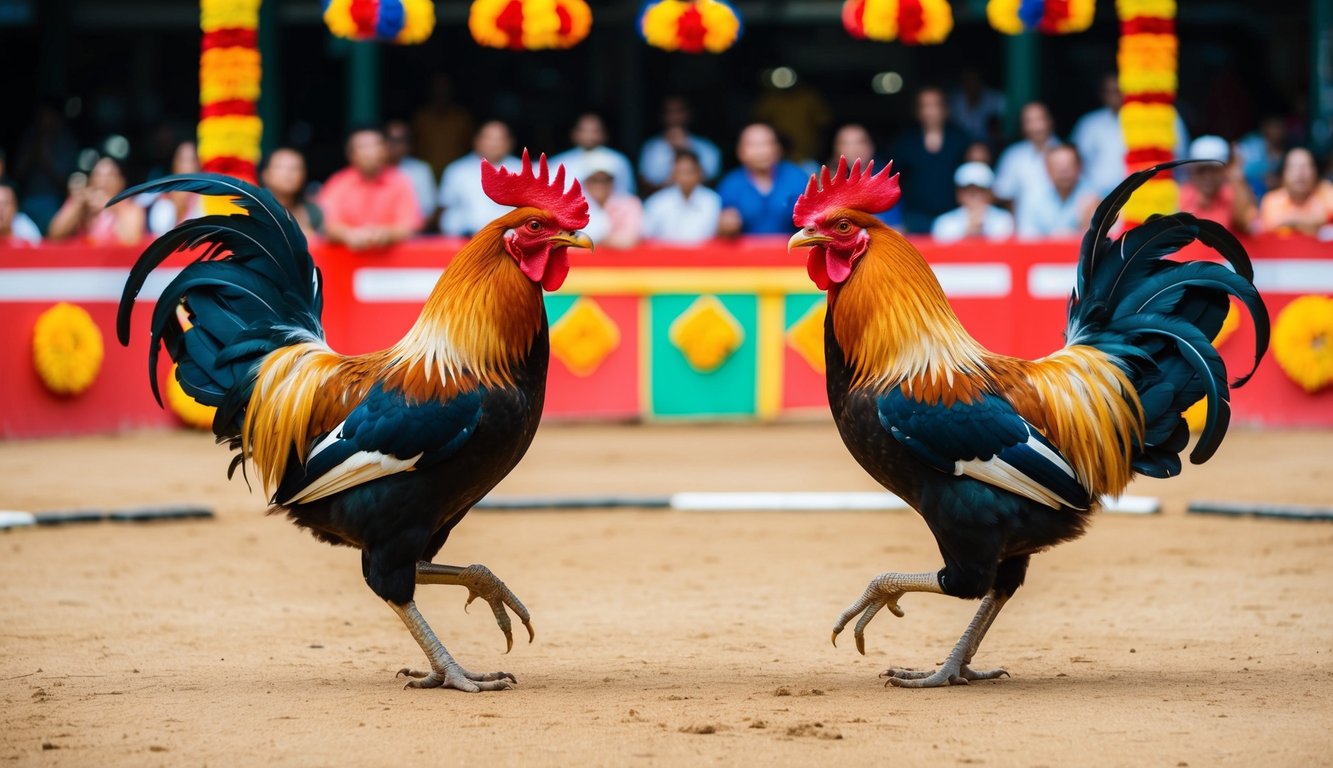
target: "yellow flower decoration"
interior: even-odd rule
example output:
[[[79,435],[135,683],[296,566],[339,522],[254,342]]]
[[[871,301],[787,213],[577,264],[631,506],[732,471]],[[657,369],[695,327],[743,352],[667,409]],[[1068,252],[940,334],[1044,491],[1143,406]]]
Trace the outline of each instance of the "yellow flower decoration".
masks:
[[[1288,304],[1279,314],[1273,327],[1272,346],[1275,360],[1288,376],[1308,393],[1313,393],[1333,383],[1333,297],[1311,295],[1301,297]]]
[[[87,311],[77,305],[61,302],[44,311],[35,322],[33,340],[33,356],[35,368],[44,385],[52,392],[61,395],[77,395],[88,389],[97,377],[104,357],[104,346],[101,332]]]
[[[213,421],[216,411],[216,407],[204,405],[198,402],[185,392],[177,378],[178,366],[173,365],[166,382],[166,395],[168,404],[172,411],[189,427],[202,430],[211,430]]]

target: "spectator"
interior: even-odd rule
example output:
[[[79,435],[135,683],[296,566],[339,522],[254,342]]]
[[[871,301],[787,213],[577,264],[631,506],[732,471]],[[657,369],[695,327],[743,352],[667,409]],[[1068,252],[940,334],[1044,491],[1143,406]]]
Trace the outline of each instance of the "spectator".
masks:
[[[1127,175],[1125,163],[1125,147],[1118,115],[1123,101],[1117,74],[1108,74],[1102,79],[1101,96],[1104,106],[1081,117],[1075,126],[1070,138],[1086,165],[1086,177],[1095,194],[1103,196],[1112,191]],[[1187,149],[1188,137],[1183,121],[1177,115],[1175,123],[1176,137],[1175,157],[1184,157]]]
[[[959,87],[954,90],[950,102],[950,110],[954,123],[974,141],[988,142],[996,126],[1003,121],[1005,110],[1005,97],[1000,91],[987,87],[978,69],[969,67],[963,70],[960,75]]]
[[[981,141],[974,141],[968,145],[963,158],[963,162],[980,162],[989,166],[993,165],[993,156],[989,144]]]
[[[270,154],[261,172],[261,183],[291,215],[307,238],[323,234],[325,217],[319,206],[305,197],[307,174],[305,159],[299,151],[291,148],[278,148]]]
[[[328,179],[320,193],[319,204],[324,214],[326,235],[331,242],[343,244],[354,250],[385,247],[405,240],[419,230],[422,224],[419,207],[409,179],[399,170],[389,165],[387,148],[383,133],[377,128],[359,128],[350,133],[346,146],[349,166],[337,172]]]
[[[1221,223],[1234,232],[1244,234],[1252,231],[1257,215],[1255,202],[1239,162],[1232,162],[1228,142],[1217,136],[1201,136],[1190,144],[1189,159],[1215,161],[1189,165],[1189,180],[1180,186],[1180,209],[1200,217]]]
[[[595,150],[604,150],[613,156],[616,167],[614,175],[617,194],[635,194],[635,182],[633,169],[627,158],[619,152],[607,146],[608,134],[602,118],[596,113],[589,112],[581,115],[576,121],[570,135],[574,147],[549,159],[552,163],[565,165],[568,171],[581,181],[586,181],[587,169],[583,164],[587,155]]]
[[[474,121],[470,111],[454,102],[452,82],[447,74],[440,72],[433,75],[429,100],[415,113],[412,123],[412,132],[416,138],[418,156],[428,163],[432,170],[432,179],[439,177],[447,165],[468,152],[474,132]]]
[[[441,233],[454,236],[471,236],[510,208],[493,202],[484,192],[481,181],[481,161],[485,159],[493,165],[515,171],[521,169],[521,160],[512,155],[513,141],[509,127],[501,121],[491,121],[482,125],[474,137],[473,151],[453,162],[445,169],[440,186],[439,199],[443,210],[440,216]]]
[[[934,86],[921,89],[916,98],[916,115],[919,125],[900,136],[893,146],[891,156],[906,181],[902,186],[901,204],[907,231],[923,233],[930,231],[935,218],[949,210],[954,206],[955,193],[950,181],[961,162],[968,143],[965,134],[948,123],[948,111],[942,90]]]
[[[2,148],[0,151],[0,185],[9,185],[15,208],[11,225],[13,236],[23,241],[38,243],[41,239],[41,230],[32,219],[18,208],[18,198],[17,191],[12,182],[6,174],[6,156]]]
[[[1239,141],[1237,151],[1246,178],[1254,194],[1260,197],[1270,190],[1275,189],[1281,184],[1281,167],[1286,149],[1286,128],[1283,118],[1277,114],[1264,117],[1257,130],[1246,135]]]
[[[682,151],[690,151],[697,159],[706,180],[715,179],[720,170],[721,154],[717,146],[707,139],[690,133],[688,129],[692,116],[690,107],[683,97],[670,96],[663,101],[661,118],[664,131],[658,136],[648,139],[643,145],[639,160],[639,173],[646,187],[657,190],[670,182],[677,154]]]
[[[1014,210],[1018,237],[1028,239],[1081,236],[1087,228],[1099,199],[1082,176],[1082,166],[1077,152],[1072,146],[1060,145],[1052,148],[1046,153],[1039,178],[1029,179],[1019,191]]]
[[[0,181],[0,247],[38,245],[41,240],[40,232],[32,221],[25,215],[19,212],[17,192],[14,187],[6,182]]]
[[[957,189],[956,196],[959,207],[936,217],[931,229],[932,238],[941,243],[952,243],[963,239],[980,237],[990,240],[1003,240],[1012,236],[1014,231],[1014,219],[1010,213],[994,205],[991,190],[994,180],[994,175],[990,168],[980,163],[963,163],[952,176]]]
[[[411,155],[413,142],[413,138],[410,126],[404,120],[392,120],[385,124],[385,139],[388,152],[389,164],[405,174],[410,181],[424,222],[432,219],[436,210],[436,177],[428,163]]]
[[[809,177],[794,164],[782,158],[781,146],[774,128],[764,123],[754,123],[743,129],[739,137],[736,152],[741,165],[724,176],[717,188],[723,207],[719,220],[719,234],[728,237],[744,234],[778,234],[790,231],[792,214],[796,200],[804,190]]]
[[[1295,232],[1312,236],[1319,234],[1319,229],[1333,221],[1333,183],[1319,179],[1313,154],[1307,148],[1295,147],[1287,151],[1281,167],[1281,186],[1265,194],[1260,205],[1260,217],[1262,230],[1272,232]]]
[[[1021,191],[1030,184],[1039,184],[1047,174],[1046,153],[1052,148],[1062,144],[1054,134],[1053,121],[1047,106],[1040,102],[1029,102],[1020,111],[1020,126],[1023,139],[1011,145],[1001,153],[995,174],[996,178],[993,193],[1000,200],[1012,203],[1016,201]]]
[[[204,216],[202,197],[191,192],[173,191],[162,194],[151,195],[147,211],[148,230],[155,235],[164,234],[185,220]],[[171,174],[195,174],[200,172],[201,168],[195,144],[191,140],[178,144],[172,155]]]
[[[704,174],[699,158],[690,151],[677,152],[670,179],[672,184],[653,194],[644,204],[643,234],[646,239],[678,245],[695,245],[716,237],[722,198],[715,192],[702,185]]]
[[[595,150],[586,154],[582,160],[587,176],[583,183],[589,209],[589,223],[583,230],[596,244],[615,249],[629,248],[637,244],[641,236],[643,220],[643,206],[635,195],[615,193],[615,174],[618,163],[616,157],[609,152]]]
[[[849,166],[859,160],[864,168],[875,159],[875,146],[869,133],[861,124],[851,123],[843,126],[834,134],[833,155],[828,164],[831,169],[837,169],[839,158],[845,158]],[[895,227],[901,227],[903,219],[900,207],[895,206],[888,211],[875,215],[886,224]]]
[[[119,163],[111,157],[103,157],[96,162],[88,178],[79,173],[72,176],[69,183],[69,197],[52,219],[48,234],[52,240],[65,240],[78,237],[97,245],[120,244],[136,244],[142,240],[145,232],[146,214],[143,208],[131,200],[124,200],[109,208],[106,203],[125,188],[125,179]]]

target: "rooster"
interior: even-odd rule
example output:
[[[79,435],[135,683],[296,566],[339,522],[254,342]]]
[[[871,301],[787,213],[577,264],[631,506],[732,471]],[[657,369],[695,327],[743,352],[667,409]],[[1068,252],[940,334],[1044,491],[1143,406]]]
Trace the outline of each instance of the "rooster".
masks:
[[[217,407],[212,431],[236,452],[228,474],[248,462],[256,469],[272,507],[325,542],[359,548],[365,582],[396,612],[429,659],[429,671],[400,670],[411,687],[485,691],[509,688],[517,679],[507,672],[471,674],[452,658],[414,604],[416,584],[458,584],[489,604],[511,650],[511,609],[534,637],[529,612],[505,584],[481,564],[464,567],[431,563],[463,515],[521,461],[541,418],[549,358],[548,329],[541,291],[558,289],[569,270],[567,248],[593,246],[579,230],[588,222],[588,208],[577,179],[567,191],[563,165],[551,177],[544,154],[535,173],[526,151],[520,173],[481,164],[483,190],[499,204],[517,208],[489,223],[457,254],[437,282],[418,320],[395,346],[358,357],[339,355],[327,346],[321,322],[321,279],[299,226],[268,192],[224,176],[204,174],[166,178],[123,192],[114,202],[145,192],[180,191],[231,197],[248,215],[210,215],[183,223],[151,244],[132,268],[119,308],[117,336],[128,345],[133,304],[149,273],[175,251],[203,247],[203,254],[165,287],[152,314],[149,362],[150,384],[160,404],[155,374],[160,343],[176,363],[178,383],[198,402]]]
[[[931,687],[997,678],[1006,670],[973,670],[972,658],[995,617],[1023,582],[1032,554],[1081,535],[1103,496],[1120,494],[1136,473],[1162,478],[1177,475],[1190,434],[1181,413],[1205,397],[1208,417],[1189,459],[1198,464],[1213,456],[1229,425],[1229,394],[1224,363],[1209,342],[1217,335],[1234,296],[1247,306],[1256,327],[1256,368],[1268,344],[1268,314],[1252,280],[1252,266],[1242,246],[1221,225],[1183,213],[1153,217],[1112,241],[1107,234],[1129,194],[1170,163],[1131,175],[1099,205],[1081,245],[1076,284],[1068,306],[1067,346],[1034,362],[990,353],[963,329],[926,261],[907,240],[875,218],[899,200],[899,182],[890,165],[879,172],[842,160],[833,177],[825,166],[794,206],[795,233],[788,246],[808,248],[807,273],[828,298],[825,336],[828,398],[839,432],[852,455],[869,474],[920,512],[936,540],[945,565],[938,572],[880,574],[835,622],[832,640],[854,619],[856,648],[864,655],[864,629],[882,608],[901,618],[899,598],[907,592],[928,592],[981,601],[975,616],[941,667],[928,671],[892,668],[881,676],[897,687]],[[1216,263],[1163,259],[1196,240],[1218,252],[1235,270]],[[1232,384],[1240,387],[1254,368]]]

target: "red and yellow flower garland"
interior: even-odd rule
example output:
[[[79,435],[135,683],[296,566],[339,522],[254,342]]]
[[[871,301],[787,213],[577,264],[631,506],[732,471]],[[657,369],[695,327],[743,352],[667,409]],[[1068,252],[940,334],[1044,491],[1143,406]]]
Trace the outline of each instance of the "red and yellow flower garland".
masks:
[[[1176,0],[1117,0],[1116,7],[1121,26],[1118,56],[1119,82],[1124,101],[1119,114],[1126,152],[1126,172],[1135,172],[1172,159],[1176,145],[1176,119],[1175,99],[1177,90],[1178,40],[1175,33]],[[1178,208],[1178,187],[1170,175],[1162,174],[1143,185],[1128,201],[1121,213],[1128,225],[1143,222],[1151,214],[1175,212]]]
[[[846,0],[842,13],[844,27],[850,35],[856,38],[887,42],[897,40],[909,45],[939,44],[945,40],[953,28],[952,10],[947,0]]]
[[[1045,34],[1067,34],[1085,31],[1091,26],[1095,12],[1095,0],[989,0],[986,11],[991,27],[1005,34],[1015,35],[1035,29]]]
[[[739,16],[731,5],[721,0],[660,0],[646,4],[640,20],[640,32],[649,45],[668,51],[721,53],[730,47],[740,36],[741,24]]]
[[[225,174],[254,182],[259,159],[262,126],[256,107],[260,89],[261,62],[257,44],[258,13],[261,0],[201,0],[201,28],[203,33],[200,67],[200,92],[201,110],[198,128],[198,152],[203,170]]]
[[[418,44],[429,38],[435,26],[435,10],[433,0],[323,0],[323,17],[330,32],[338,37],[352,40],[389,42],[399,44]]]
[[[591,28],[592,16],[590,8],[585,0],[474,0],[470,8],[469,28],[475,41],[482,46],[518,50],[563,49],[572,47],[586,38]]]

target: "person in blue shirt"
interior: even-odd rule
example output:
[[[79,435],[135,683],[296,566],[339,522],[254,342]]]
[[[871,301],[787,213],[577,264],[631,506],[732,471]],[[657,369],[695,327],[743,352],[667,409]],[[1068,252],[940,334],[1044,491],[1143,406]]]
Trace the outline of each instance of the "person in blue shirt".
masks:
[[[736,150],[741,166],[727,173],[718,186],[723,208],[719,220],[718,235],[725,237],[754,234],[781,234],[789,232],[792,226],[792,211],[796,201],[804,190],[810,176],[793,163],[783,159],[781,146],[774,128],[764,123],[752,123],[741,132]]]

